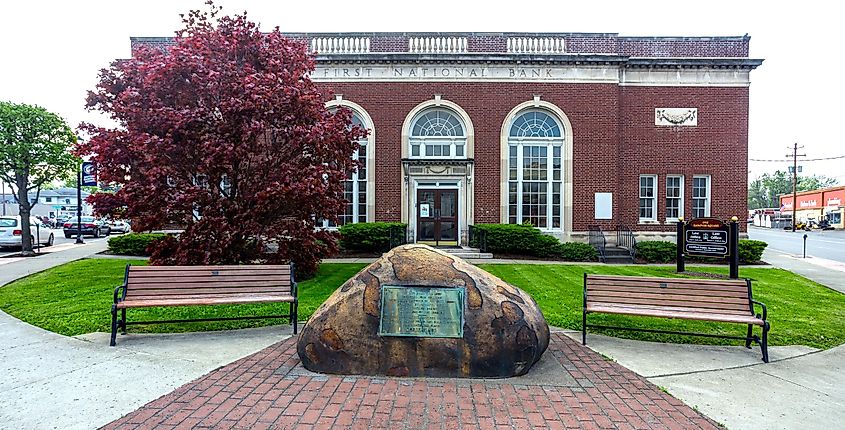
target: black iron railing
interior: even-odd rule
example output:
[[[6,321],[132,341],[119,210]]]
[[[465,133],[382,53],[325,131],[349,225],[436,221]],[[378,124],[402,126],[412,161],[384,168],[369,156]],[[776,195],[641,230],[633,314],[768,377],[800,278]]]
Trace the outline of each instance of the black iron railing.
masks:
[[[636,255],[636,240],[634,235],[630,229],[624,226],[617,226],[616,233],[616,243],[617,247],[621,247],[627,249],[630,253],[632,260]]]
[[[391,225],[389,228],[389,249],[393,249],[394,247],[402,245],[407,243],[407,225]]]
[[[469,225],[469,243],[471,247],[475,247],[479,249],[479,252],[487,252],[487,243],[486,230],[477,228],[473,225]]]
[[[605,262],[605,257],[606,239],[604,234],[600,226],[596,225],[588,226],[588,234],[589,244],[594,247],[597,251],[599,255],[599,259],[601,262]]]

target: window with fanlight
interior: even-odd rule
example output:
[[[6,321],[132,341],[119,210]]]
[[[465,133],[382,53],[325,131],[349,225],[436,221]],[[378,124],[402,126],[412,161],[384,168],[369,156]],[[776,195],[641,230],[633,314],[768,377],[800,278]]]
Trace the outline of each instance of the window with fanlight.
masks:
[[[453,158],[466,158],[466,150],[467,142],[466,127],[456,114],[449,110],[437,108],[424,110],[413,119],[409,135],[409,153],[411,158],[430,158],[434,159]]]
[[[367,172],[370,167],[368,162],[367,151],[369,135],[358,140],[358,147],[351,157],[360,163],[358,168],[348,173],[346,180],[343,182],[344,188],[344,198],[347,202],[343,213],[339,214],[337,223],[327,220],[321,220],[322,226],[332,228],[351,223],[367,222]],[[364,129],[368,129],[357,112],[353,111],[352,120],[352,126],[358,126]]]
[[[510,125],[508,139],[508,215],[509,223],[516,224],[528,223],[542,229],[562,229],[563,215],[562,209],[563,195],[563,186],[562,151],[565,140],[562,125],[555,117],[543,110],[530,110],[518,114]]]

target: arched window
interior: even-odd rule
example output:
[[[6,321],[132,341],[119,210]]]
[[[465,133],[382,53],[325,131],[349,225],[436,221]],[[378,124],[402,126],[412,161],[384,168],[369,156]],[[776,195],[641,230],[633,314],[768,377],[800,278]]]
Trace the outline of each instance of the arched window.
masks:
[[[411,129],[409,139],[411,158],[465,158],[467,139],[465,126],[456,114],[444,109],[427,109],[417,115],[411,123]]]
[[[358,148],[351,157],[361,163],[357,169],[349,173],[344,183],[344,198],[347,202],[344,212],[338,215],[338,222],[336,223],[326,220],[321,220],[318,225],[331,228],[350,223],[367,222],[367,179],[368,169],[370,168],[367,155],[367,149],[370,134],[358,140]],[[358,112],[352,109],[352,122],[351,126],[358,126],[365,130],[370,129],[364,122]],[[351,110],[347,105],[346,107]]]
[[[518,114],[509,127],[508,142],[508,219],[511,224],[529,223],[536,227],[546,229],[560,229],[562,225],[562,182],[563,178],[561,153],[565,138],[560,122],[546,111],[538,110],[530,110]]]

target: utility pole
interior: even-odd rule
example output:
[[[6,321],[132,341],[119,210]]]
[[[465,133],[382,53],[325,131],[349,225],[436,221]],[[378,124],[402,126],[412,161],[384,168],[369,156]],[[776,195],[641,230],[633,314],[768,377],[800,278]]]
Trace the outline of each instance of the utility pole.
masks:
[[[792,232],[796,232],[796,223],[797,205],[798,207],[797,198],[797,175],[798,171],[797,164],[797,157],[802,156],[806,156],[806,154],[798,154],[796,150],[804,148],[803,146],[799,147],[796,141],[793,146],[792,154],[787,154],[786,157],[793,157],[793,178],[792,182],[793,188],[793,201],[792,228]]]

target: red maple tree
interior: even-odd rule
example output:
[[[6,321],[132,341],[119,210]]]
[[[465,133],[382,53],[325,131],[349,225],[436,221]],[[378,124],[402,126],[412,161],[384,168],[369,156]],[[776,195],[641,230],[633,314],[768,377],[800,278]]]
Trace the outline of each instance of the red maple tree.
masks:
[[[79,145],[78,154],[91,156],[97,164],[100,181],[122,184],[117,193],[99,193],[90,198],[99,214],[122,213],[133,220],[133,230],[145,231],[177,226],[185,231],[156,245],[150,263],[184,265],[295,262],[298,272],[313,272],[322,258],[337,251],[334,234],[314,227],[316,219],[335,219],[344,209],[343,181],[357,163],[351,157],[365,131],[352,126],[349,110],[327,111],[323,97],[308,76],[315,66],[305,43],[285,38],[277,28],[265,34],[244,15],[216,17],[221,9],[210,3],[209,12],[192,11],[182,18],[186,28],[177,32],[172,45],[165,48],[138,47],[131,59],[116,61],[101,71],[96,91],[88,93],[87,108],[105,113],[119,124],[115,129],[82,124],[90,139]]]

